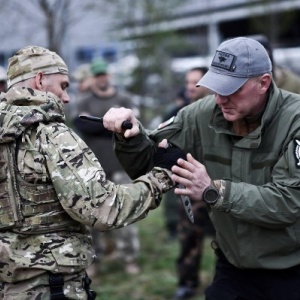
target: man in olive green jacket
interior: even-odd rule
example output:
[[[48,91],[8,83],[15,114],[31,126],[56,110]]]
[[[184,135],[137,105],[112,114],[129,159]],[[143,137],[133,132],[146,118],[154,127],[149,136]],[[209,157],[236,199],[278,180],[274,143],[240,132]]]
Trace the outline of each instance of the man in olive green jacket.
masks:
[[[154,144],[164,139],[188,152],[187,161],[179,159],[178,166],[172,166],[173,175],[171,179],[187,187],[183,189],[176,188],[175,193],[188,196],[192,199],[205,201],[216,230],[215,250],[218,257],[214,281],[206,291],[206,299],[270,299],[275,300],[300,299],[300,112],[300,96],[277,88],[272,79],[272,69],[271,62],[266,51],[260,43],[250,38],[236,38],[224,42],[218,47],[208,72],[197,84],[212,90],[216,94],[207,97],[182,109],[176,117],[170,120],[148,135],[129,110],[123,109],[108,111],[104,118],[104,125],[117,133],[115,137],[117,155],[133,179],[151,168],[155,151]],[[120,134],[120,122],[123,117],[135,124],[132,129]]]

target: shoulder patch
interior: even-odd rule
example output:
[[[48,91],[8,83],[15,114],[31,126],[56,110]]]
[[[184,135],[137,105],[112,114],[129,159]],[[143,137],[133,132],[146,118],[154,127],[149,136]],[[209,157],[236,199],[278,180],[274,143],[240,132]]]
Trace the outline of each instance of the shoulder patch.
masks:
[[[294,141],[295,147],[294,152],[296,160],[296,165],[299,169],[300,165],[300,140],[296,139]]]
[[[162,123],[158,126],[158,129],[161,129],[173,123],[175,118],[175,116],[172,117],[166,121]]]

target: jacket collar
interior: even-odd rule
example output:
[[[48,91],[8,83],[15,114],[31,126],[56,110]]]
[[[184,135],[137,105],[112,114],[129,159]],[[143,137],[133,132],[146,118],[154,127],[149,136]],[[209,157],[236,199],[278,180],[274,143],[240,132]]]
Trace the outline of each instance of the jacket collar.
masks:
[[[236,147],[245,148],[258,148],[260,144],[263,133],[282,104],[282,99],[280,96],[280,91],[277,87],[273,80],[269,90],[269,96],[265,107],[262,115],[261,124],[253,131],[246,136],[238,140],[235,144]],[[234,137],[238,136],[233,132],[231,127],[231,123],[224,119],[221,109],[216,105],[214,108],[209,124],[209,127],[215,130],[216,133],[223,133]]]

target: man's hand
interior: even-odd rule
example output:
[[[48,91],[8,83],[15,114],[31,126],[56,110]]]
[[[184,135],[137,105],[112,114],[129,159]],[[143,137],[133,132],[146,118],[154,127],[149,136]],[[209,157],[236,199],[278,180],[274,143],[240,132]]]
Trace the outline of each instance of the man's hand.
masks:
[[[155,166],[171,170],[172,166],[177,164],[177,161],[179,158],[186,159],[186,154],[179,148],[172,145],[169,145],[166,139],[165,139],[161,142],[160,142],[156,151],[153,158],[154,162],[154,166]]]
[[[185,186],[185,189],[176,188],[175,193],[179,195],[185,195],[189,197],[194,200],[202,200],[202,196],[204,189],[210,185],[211,179],[208,174],[204,165],[199,162],[193,158],[191,154],[187,154],[187,161],[182,159],[178,159],[177,165],[174,165],[171,170],[173,173],[171,179],[181,185]]]
[[[187,158],[186,153],[181,150],[181,149],[170,144],[168,142],[165,138],[159,144],[156,152],[154,156],[154,165],[157,166],[171,170],[173,166],[177,164],[179,159],[184,162]],[[184,209],[191,223],[194,223],[194,218],[190,198],[184,195],[181,195],[181,200],[184,207]],[[177,189],[185,189],[185,187],[184,186],[179,184]]]
[[[134,115],[133,111],[131,109],[127,109],[123,107],[119,108],[110,108],[106,113],[103,118],[103,124],[105,128],[111,131],[121,134],[126,138],[129,138],[137,135],[140,131],[138,122]],[[131,129],[125,129],[127,130],[122,129],[122,123],[126,120],[133,124]]]

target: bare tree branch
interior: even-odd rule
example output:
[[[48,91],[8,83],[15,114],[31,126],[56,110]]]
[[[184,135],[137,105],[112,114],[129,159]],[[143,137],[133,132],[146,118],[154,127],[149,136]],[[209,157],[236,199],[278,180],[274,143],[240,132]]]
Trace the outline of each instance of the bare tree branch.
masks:
[[[28,34],[28,40],[32,40],[32,34],[37,33],[41,34],[44,30],[45,35],[46,33],[48,47],[57,52],[60,53],[64,39],[71,25],[88,16],[87,12],[91,11],[95,6],[95,0],[32,0],[28,1],[12,0],[0,0],[1,9],[0,12],[0,26],[5,29],[0,32],[0,37],[2,40],[10,37],[21,30],[25,39]]]

